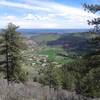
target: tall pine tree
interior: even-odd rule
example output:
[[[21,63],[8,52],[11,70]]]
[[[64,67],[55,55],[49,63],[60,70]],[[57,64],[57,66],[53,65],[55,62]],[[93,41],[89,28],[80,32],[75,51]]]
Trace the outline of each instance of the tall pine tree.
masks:
[[[1,64],[1,72],[2,70],[4,74],[6,79],[7,79],[8,85],[9,83],[10,82],[15,81],[19,81],[19,80],[23,81],[25,77],[23,77],[23,74],[25,74],[22,69],[22,57],[21,50],[23,49],[24,45],[24,43],[19,33],[15,31],[17,30],[16,29],[19,27],[11,23],[9,23],[6,29],[4,29],[3,28],[1,37],[0,41],[1,40],[0,44],[1,48],[0,49],[0,53],[2,57],[2,60],[0,64]]]
[[[84,76],[83,76],[80,89],[81,89],[81,93],[86,96],[96,97],[100,97],[100,18],[94,18],[94,19],[90,21],[89,19],[88,24],[90,25],[94,25],[95,27],[95,31],[90,33],[92,34],[90,35],[94,34],[90,41],[90,52],[86,54],[86,57],[85,55],[84,59],[86,63],[86,68],[84,70]],[[100,5],[90,5],[84,4],[85,10],[92,11],[90,12],[96,13],[100,11]]]

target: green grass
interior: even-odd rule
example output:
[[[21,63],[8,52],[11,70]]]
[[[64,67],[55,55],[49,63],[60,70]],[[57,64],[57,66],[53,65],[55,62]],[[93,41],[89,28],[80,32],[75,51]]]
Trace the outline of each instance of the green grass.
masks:
[[[58,53],[62,53],[66,55],[67,54],[63,49],[59,47],[54,47],[56,48],[52,47],[44,47],[39,51],[35,52],[35,54],[40,55],[47,55],[49,60],[57,62],[63,64],[67,63],[71,61],[72,61],[72,59],[68,57],[59,56]]]
[[[61,53],[66,55],[68,53],[64,51],[62,47],[56,47],[58,46],[53,47],[55,46],[51,47],[50,47],[46,45],[48,41],[51,41],[59,39],[61,36],[62,35],[54,34],[41,34],[37,36],[33,36],[32,39],[34,41],[39,44],[40,45],[38,45],[40,49],[34,52],[33,51],[33,55],[47,55],[49,60],[52,61],[57,62],[63,64],[73,61],[74,60],[68,57],[59,56],[58,53]]]

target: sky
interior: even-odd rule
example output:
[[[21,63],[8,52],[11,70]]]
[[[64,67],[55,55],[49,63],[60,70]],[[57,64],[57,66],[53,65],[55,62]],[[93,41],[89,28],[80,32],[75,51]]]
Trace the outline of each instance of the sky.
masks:
[[[100,15],[89,13],[86,11],[84,11],[84,7],[83,9],[82,4],[86,3],[91,4],[100,4],[100,0],[0,0],[0,28],[2,28],[6,27],[8,23],[12,22],[12,23],[17,25],[21,27],[19,28],[28,28],[26,29],[33,28],[38,29],[42,28],[46,28],[51,29],[49,28],[60,29],[81,29],[88,28],[92,27],[87,24],[87,20],[90,19],[96,18]]]

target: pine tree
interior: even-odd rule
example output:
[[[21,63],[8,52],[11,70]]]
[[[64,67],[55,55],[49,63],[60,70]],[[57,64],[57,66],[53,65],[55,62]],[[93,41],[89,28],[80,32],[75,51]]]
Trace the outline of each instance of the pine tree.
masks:
[[[1,48],[0,49],[0,53],[3,57],[2,62],[1,60],[1,64],[2,68],[1,68],[5,75],[5,78],[7,79],[8,85],[9,83],[9,82],[21,80],[21,81],[24,80],[23,74],[25,74],[22,69],[22,59],[21,50],[23,49],[24,45],[24,44],[20,35],[17,31],[16,33],[16,29],[19,27],[11,23],[9,23],[7,27],[7,29],[4,29],[3,28],[1,37],[0,41],[1,40],[0,44]]]
[[[86,63],[86,65],[85,63],[86,67],[84,71],[84,75],[81,81],[81,93],[86,96],[96,97],[100,97],[100,18],[94,18],[93,20],[89,21],[88,22],[89,25],[94,25],[95,27],[95,31],[90,33],[92,34],[90,35],[94,34],[94,37],[91,38],[90,42],[89,46],[90,44],[90,49],[88,53],[85,55],[84,60]],[[100,5],[90,5],[84,4],[85,10],[92,11],[90,12],[96,13],[100,11]]]
[[[100,10],[100,5],[89,5],[85,4],[83,5],[86,11],[87,9],[89,13],[90,10],[90,12],[95,13],[99,12]],[[94,18],[94,19],[90,21],[89,19],[88,22],[89,25],[94,25],[95,26],[94,29],[95,27],[95,32],[100,32],[100,18]]]

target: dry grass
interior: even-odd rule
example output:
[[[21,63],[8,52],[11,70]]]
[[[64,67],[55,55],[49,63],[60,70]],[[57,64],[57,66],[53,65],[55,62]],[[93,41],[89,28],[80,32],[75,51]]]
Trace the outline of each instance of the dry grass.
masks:
[[[51,89],[47,86],[43,87],[42,85],[41,87],[41,84],[34,82],[30,81],[24,84],[20,83],[20,84],[15,83],[17,84],[12,83],[14,84],[10,84],[8,87],[6,80],[0,80],[0,100],[93,100],[91,99],[88,98],[88,99],[82,96],[78,95],[77,95],[74,93],[70,92],[60,89],[59,89],[55,91],[53,88]],[[98,100],[100,99],[96,99],[94,100]]]

